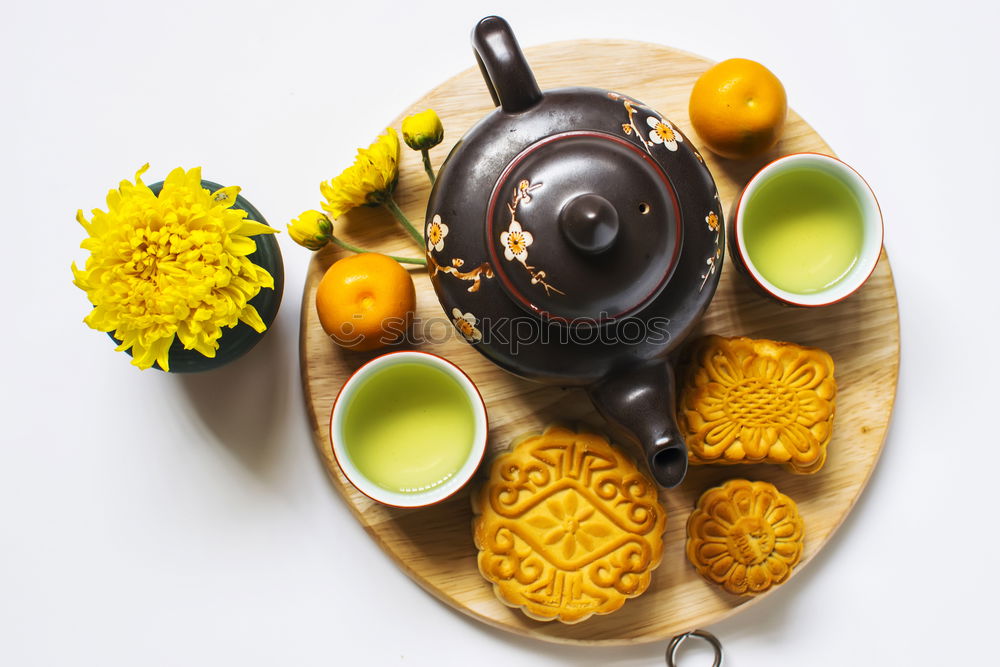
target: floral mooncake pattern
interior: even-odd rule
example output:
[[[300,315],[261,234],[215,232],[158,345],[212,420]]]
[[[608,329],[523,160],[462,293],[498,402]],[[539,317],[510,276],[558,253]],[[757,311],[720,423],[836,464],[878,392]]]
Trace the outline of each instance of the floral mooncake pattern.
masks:
[[[600,436],[551,426],[543,434],[523,438],[491,464],[489,479],[473,497],[474,529],[480,573],[493,584],[498,599],[537,620],[576,623],[596,614],[607,614],[620,608],[628,598],[635,597],[647,590],[653,570],[660,564],[666,515],[659,503],[655,484]]]
[[[709,336],[695,343],[680,393],[678,421],[687,443],[691,462],[696,464],[781,463],[794,473],[814,473],[824,465],[834,417],[836,389],[833,360],[826,351],[771,340]]]
[[[703,577],[736,595],[756,595],[784,582],[800,559],[803,551],[804,525],[795,503],[769,483],[736,479],[706,491],[701,497],[687,524],[687,557]]]

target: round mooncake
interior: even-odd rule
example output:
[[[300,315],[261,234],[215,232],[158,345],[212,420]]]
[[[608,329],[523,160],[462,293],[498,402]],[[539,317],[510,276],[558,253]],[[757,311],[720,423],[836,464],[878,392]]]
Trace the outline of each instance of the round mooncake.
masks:
[[[593,615],[613,612],[648,588],[652,572],[661,562],[666,515],[658,499],[657,486],[626,457],[600,436],[551,425],[544,433],[523,438],[492,462],[488,481],[473,494],[474,534],[480,573],[493,584],[498,599],[537,620],[576,623]]]
[[[701,496],[687,523],[686,556],[703,577],[731,593],[741,595],[756,595],[784,582],[800,559],[803,551],[804,525],[795,502],[767,482],[735,479],[707,491]]]
[[[679,397],[678,424],[687,442],[690,462],[696,464],[780,463],[796,474],[816,473],[825,463],[835,411],[836,388],[833,359],[823,350],[773,340],[708,336],[693,344]]]

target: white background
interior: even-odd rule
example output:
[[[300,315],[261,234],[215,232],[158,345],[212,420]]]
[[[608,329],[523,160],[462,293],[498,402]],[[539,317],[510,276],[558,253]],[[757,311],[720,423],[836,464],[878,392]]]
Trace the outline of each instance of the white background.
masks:
[[[994,645],[998,586],[1000,414],[997,277],[1000,48],[994,3],[750,2],[506,3],[274,2],[5,2],[0,23],[0,185],[3,209],[2,430],[0,449],[0,665],[662,665],[663,643],[612,649],[559,647],[494,631],[442,605],[411,582],[367,536],[333,490],[313,449],[299,381],[297,341],[300,297],[309,254],[281,235],[287,278],[283,306],[272,331],[248,357],[213,374],[189,377],[138,371],[101,335],[80,323],[88,308],[85,295],[71,285],[70,261],[84,261],[75,211],[101,206],[106,192],[149,160],[151,183],[175,166],[203,165],[206,178],[236,184],[276,227],[318,202],[317,183],[338,173],[399,111],[438,83],[473,64],[468,35],[476,20],[492,12],[508,17],[524,46],[575,38],[628,38],[672,45],[718,60],[739,55],[762,61],[783,80],[793,106],[871,183],[881,202],[899,298],[903,348],[898,397],[884,456],[856,509],[831,542],[799,576],[747,612],[712,627],[728,648],[728,665],[969,665]],[[682,665],[708,665],[703,652],[689,651]]]

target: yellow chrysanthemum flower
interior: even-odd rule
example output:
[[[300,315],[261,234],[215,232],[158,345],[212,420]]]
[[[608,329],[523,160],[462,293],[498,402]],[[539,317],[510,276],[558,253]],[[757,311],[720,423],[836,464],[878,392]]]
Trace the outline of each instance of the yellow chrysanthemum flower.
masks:
[[[439,144],[443,139],[444,132],[442,123],[439,117],[432,108],[427,110],[405,117],[401,127],[404,141],[411,149],[419,151],[426,151]]]
[[[322,207],[334,220],[353,208],[364,205],[375,206],[389,202],[398,180],[398,167],[400,148],[398,136],[393,128],[387,128],[386,132],[378,137],[367,149],[358,149],[358,153],[354,164],[343,171],[340,175],[328,182],[321,183],[320,190],[326,201],[322,202]]]
[[[98,331],[111,332],[119,342],[118,351],[132,350],[134,366],[145,369],[156,363],[165,371],[169,370],[168,352],[176,337],[186,349],[194,349],[208,357],[215,357],[223,327],[234,327],[241,321],[262,333],[266,327],[257,310],[248,303],[262,288],[274,288],[273,276],[247,258],[257,247],[251,236],[276,232],[269,226],[247,219],[245,211],[232,208],[240,189],[228,186],[213,193],[201,186],[201,168],[172,170],[157,197],[140,179],[149,164],[137,171],[134,184],[125,180],[107,195],[108,212],[95,208],[89,222],[79,210],[77,219],[89,235],[80,246],[90,252],[82,271],[73,263],[74,284],[85,291],[94,307],[83,321]]]
[[[330,241],[333,231],[332,223],[324,213],[314,210],[302,212],[299,217],[288,224],[288,232],[294,242],[313,251],[319,250]]]

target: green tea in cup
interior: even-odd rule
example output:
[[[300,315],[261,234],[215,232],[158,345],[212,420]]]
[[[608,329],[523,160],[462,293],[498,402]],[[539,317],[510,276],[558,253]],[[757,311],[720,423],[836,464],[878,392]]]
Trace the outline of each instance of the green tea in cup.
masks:
[[[352,461],[364,476],[382,488],[393,492],[412,493],[437,488],[455,476],[471,452],[475,427],[472,405],[462,386],[445,372],[427,364],[408,362],[390,366],[370,376],[360,383],[346,411],[343,428],[345,446]]]
[[[444,499],[459,489],[473,474],[485,452],[487,425],[485,407],[478,391],[468,377],[452,363],[434,355],[412,351],[402,351],[381,356],[361,367],[343,386],[334,404],[330,431],[335,457],[347,479],[361,492],[382,503],[404,507],[423,506]]]
[[[853,292],[867,279],[878,260],[882,241],[882,222],[877,203],[867,183],[848,166],[832,157],[816,154],[796,154],[777,160],[760,171],[745,188],[733,217],[735,235],[734,258],[765,292],[785,303],[809,306],[823,305],[841,300]]]

